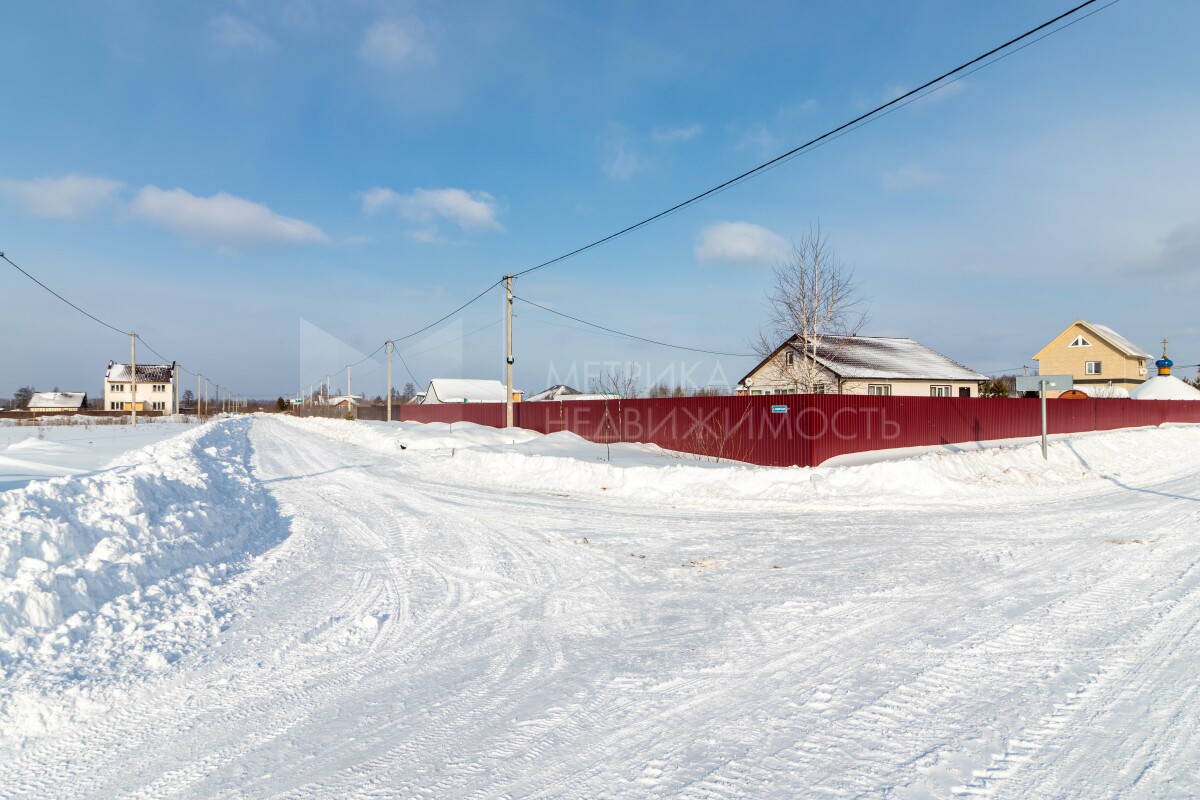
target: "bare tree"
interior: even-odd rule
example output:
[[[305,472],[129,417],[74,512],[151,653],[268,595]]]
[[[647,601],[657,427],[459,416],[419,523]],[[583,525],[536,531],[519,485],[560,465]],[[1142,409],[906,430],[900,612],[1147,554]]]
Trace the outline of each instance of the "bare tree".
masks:
[[[795,386],[800,393],[810,393],[829,381],[825,371],[816,360],[816,353],[835,358],[837,349],[824,346],[828,337],[856,335],[866,322],[866,301],[851,269],[838,258],[820,227],[816,226],[797,242],[793,242],[790,255],[776,264],[774,271],[774,285],[768,293],[768,324],[751,345],[764,360],[773,354],[781,343],[795,338],[795,351],[787,350],[768,366],[776,380]]]
[[[639,394],[639,384],[637,376],[624,368],[613,368],[607,370],[597,378],[592,379],[590,385],[590,392],[598,394],[611,394],[623,399],[636,399]]]
[[[38,390],[32,385],[28,385],[19,388],[14,394],[12,399],[14,408],[26,408],[31,400],[34,393]]]

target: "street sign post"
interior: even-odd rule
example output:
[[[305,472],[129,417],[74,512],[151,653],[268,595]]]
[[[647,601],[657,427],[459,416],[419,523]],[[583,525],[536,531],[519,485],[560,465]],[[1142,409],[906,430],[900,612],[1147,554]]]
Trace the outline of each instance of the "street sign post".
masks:
[[[1073,375],[1035,375],[1033,376],[1016,376],[1016,390],[1020,392],[1035,391],[1040,392],[1041,406],[1041,438],[1043,459],[1048,460],[1047,429],[1047,405],[1046,390],[1066,391],[1073,388]]]

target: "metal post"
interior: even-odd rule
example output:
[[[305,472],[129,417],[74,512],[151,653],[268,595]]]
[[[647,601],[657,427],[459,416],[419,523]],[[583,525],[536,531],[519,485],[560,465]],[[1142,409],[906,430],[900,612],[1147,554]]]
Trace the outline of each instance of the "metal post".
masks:
[[[506,427],[514,427],[513,390],[513,350],[512,327],[513,298],[512,287],[513,276],[506,275],[505,280],[506,293],[505,308],[506,330]]]
[[[1048,429],[1047,416],[1047,405],[1046,390],[1048,382],[1044,380],[1039,382],[1040,388],[1041,410],[1041,423],[1042,429],[1041,438],[1042,452],[1044,460],[1048,460],[1047,429]]]
[[[131,401],[132,427],[136,427],[137,423],[137,400],[136,387],[137,383],[136,378],[136,333],[131,333],[131,362],[130,366],[131,384]]]
[[[390,423],[392,420],[392,350],[393,344],[390,340],[386,343],[387,361],[387,382],[386,405],[386,421]]]

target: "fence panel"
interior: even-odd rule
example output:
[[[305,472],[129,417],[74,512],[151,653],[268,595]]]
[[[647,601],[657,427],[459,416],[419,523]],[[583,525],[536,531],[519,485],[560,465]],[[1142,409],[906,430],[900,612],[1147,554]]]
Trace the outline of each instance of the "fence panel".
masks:
[[[741,461],[768,466],[814,466],[840,455],[883,449],[976,442],[1035,436],[1040,433],[1040,399],[888,397],[835,395],[789,395],[781,396],[664,398],[658,399],[531,402],[514,404],[515,425],[542,433],[569,431],[593,442],[643,442],[712,459]],[[1177,422],[1200,423],[1200,401],[1048,400],[1049,433],[1074,433]],[[393,419],[420,422],[468,422],[500,428],[505,424],[504,404],[395,405]],[[360,408],[360,419],[384,419],[385,408]]]

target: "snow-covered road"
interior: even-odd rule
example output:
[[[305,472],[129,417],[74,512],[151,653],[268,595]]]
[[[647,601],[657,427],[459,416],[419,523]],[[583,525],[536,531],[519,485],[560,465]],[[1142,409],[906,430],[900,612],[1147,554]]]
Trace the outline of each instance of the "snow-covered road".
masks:
[[[1041,475],[1027,455],[971,454],[823,473],[672,464],[638,469],[646,491],[586,464],[555,488],[537,458],[539,490],[520,491],[518,455],[399,450],[389,436],[346,423],[259,418],[215,422],[229,441],[249,437],[255,486],[242,501],[287,517],[277,544],[212,580],[214,618],[232,620],[186,640],[175,663],[92,680],[85,699],[55,710],[54,680],[35,681],[9,699],[0,746],[0,797],[896,797],[1200,797],[1200,732],[1196,667],[1200,644],[1200,431],[1190,428],[1099,435],[1056,445],[1057,472]],[[930,476],[975,474],[984,463],[989,477],[925,497]],[[35,653],[9,665],[9,683],[40,667]],[[222,445],[199,437],[194,449],[219,466]]]

